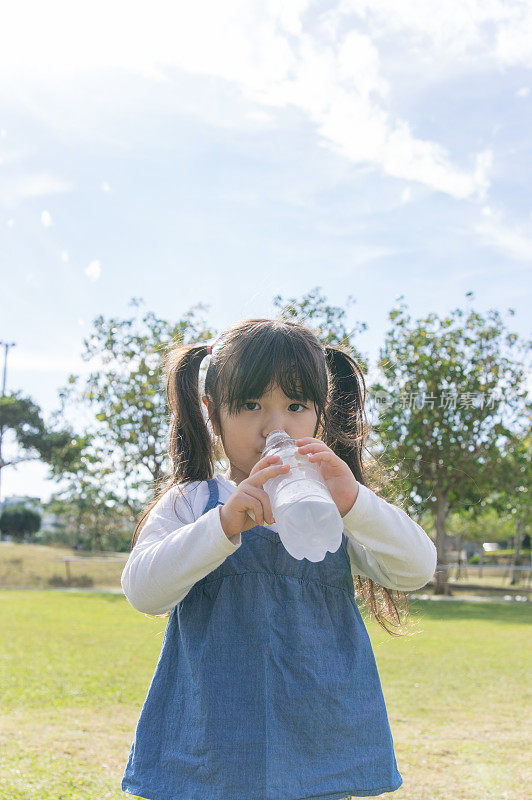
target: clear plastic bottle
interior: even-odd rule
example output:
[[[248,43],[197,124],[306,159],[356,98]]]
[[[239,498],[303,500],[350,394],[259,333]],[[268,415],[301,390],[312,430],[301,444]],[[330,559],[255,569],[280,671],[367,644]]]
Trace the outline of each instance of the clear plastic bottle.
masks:
[[[281,541],[288,552],[297,560],[305,558],[312,562],[318,562],[323,560],[327,552],[336,552],[341,545],[343,528],[343,522],[339,512],[324,482],[318,465],[308,460],[308,455],[299,453],[294,440],[284,430],[274,430],[268,435],[262,457],[274,454],[279,455],[281,462],[290,464],[289,472],[277,476],[265,482],[263,487],[270,499],[270,503]]]

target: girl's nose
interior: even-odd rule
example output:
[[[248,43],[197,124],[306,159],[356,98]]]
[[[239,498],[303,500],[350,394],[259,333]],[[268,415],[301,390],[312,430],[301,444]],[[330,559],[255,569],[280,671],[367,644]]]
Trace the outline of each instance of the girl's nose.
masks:
[[[263,434],[264,439],[272,432],[278,430],[283,430],[287,433],[286,428],[282,420],[279,420],[264,427]]]

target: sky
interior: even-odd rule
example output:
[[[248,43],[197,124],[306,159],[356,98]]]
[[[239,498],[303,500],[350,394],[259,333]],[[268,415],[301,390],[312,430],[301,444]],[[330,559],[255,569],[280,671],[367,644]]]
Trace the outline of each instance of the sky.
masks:
[[[343,307],[351,294],[345,325],[368,324],[357,345],[375,363],[397,298],[403,295],[413,318],[466,306],[465,293],[472,290],[478,311],[516,309],[508,327],[529,337],[532,242],[531,166],[532,94],[532,3],[515,0],[449,0],[436,4],[419,0],[223,2],[94,2],[83,5],[51,0],[46,4],[21,0],[4,9],[0,37],[0,197],[1,341],[15,343],[8,353],[6,390],[28,395],[41,407],[45,420],[59,406],[58,393],[70,373],[83,374],[94,367],[81,360],[82,344],[97,316],[131,317],[130,299],[142,297],[146,309],[176,322],[199,301],[207,306],[207,322],[216,332],[250,316],[274,316],[273,296],[301,298],[317,286],[330,304]],[[28,462],[2,470],[2,497],[29,494],[47,500],[56,487],[43,464]],[[4,436],[3,454],[13,453],[13,443]]]

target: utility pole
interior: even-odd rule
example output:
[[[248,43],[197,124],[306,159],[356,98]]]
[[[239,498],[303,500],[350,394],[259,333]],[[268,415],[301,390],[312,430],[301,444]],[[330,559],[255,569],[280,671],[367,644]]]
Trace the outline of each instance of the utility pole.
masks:
[[[3,372],[2,393],[2,397],[5,397],[6,389],[7,356],[9,348],[14,346],[17,344],[13,342],[6,342],[0,341],[0,345],[4,345],[4,363]],[[3,429],[3,425],[0,424],[0,509],[2,505],[1,492],[1,478],[3,462],[2,455],[2,445]]]

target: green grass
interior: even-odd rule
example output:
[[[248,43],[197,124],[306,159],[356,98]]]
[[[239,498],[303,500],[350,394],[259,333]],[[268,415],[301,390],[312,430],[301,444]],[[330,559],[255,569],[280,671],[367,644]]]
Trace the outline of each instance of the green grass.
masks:
[[[47,588],[55,580],[66,581],[67,575],[65,563],[61,561],[62,557],[84,558],[83,560],[71,562],[69,566],[71,578],[75,581],[84,578],[86,582],[78,585],[89,585],[104,589],[120,588],[120,577],[129,553],[122,554],[105,562],[91,560],[90,556],[63,545],[43,545],[28,543],[14,543],[0,542],[0,588]]]
[[[98,593],[0,590],[0,685],[1,699],[0,748],[2,752],[1,800],[118,800],[127,797],[119,789],[135,726],[161,646],[166,620],[150,619],[132,609],[121,595]],[[367,624],[380,672],[403,786],[391,796],[404,800],[515,800],[527,796],[526,758],[531,746],[526,717],[530,715],[530,608],[529,604],[425,602],[410,600],[413,637],[391,638],[373,620]]]
[[[62,545],[43,545],[28,543],[16,543],[0,542],[0,589],[32,589],[63,585],[68,573],[61,557],[74,557],[82,560],[71,562],[69,566],[72,586],[88,586],[105,591],[115,588],[120,590],[120,577],[129,553],[123,553],[105,562],[93,560],[90,554],[84,554]],[[494,594],[489,590],[498,587],[513,588],[528,596],[531,590],[530,577],[523,572],[519,583],[511,587],[506,569],[502,567],[494,574],[495,570],[484,569],[481,578],[477,569],[468,567],[461,580],[455,582],[455,569],[451,570],[450,582],[453,593],[457,596],[467,596],[468,591],[461,588],[462,583],[482,586],[482,592],[487,595]]]

